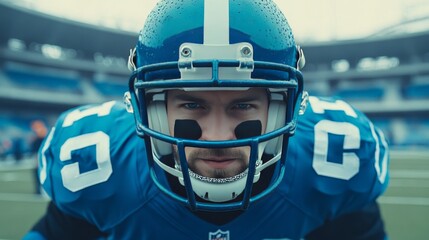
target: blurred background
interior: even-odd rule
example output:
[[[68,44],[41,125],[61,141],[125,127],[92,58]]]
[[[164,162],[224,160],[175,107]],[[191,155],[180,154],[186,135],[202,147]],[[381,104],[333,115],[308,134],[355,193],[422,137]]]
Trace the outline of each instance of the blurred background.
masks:
[[[35,179],[36,158],[35,153],[41,141],[62,111],[82,104],[99,103],[114,99],[120,100],[127,89],[129,72],[126,66],[129,49],[134,47],[139,29],[143,26],[147,14],[158,1],[154,0],[133,1],[69,0],[0,0],[0,239],[20,239],[44,211],[48,200],[39,192]],[[368,0],[352,1],[330,0],[325,1],[309,0],[294,1],[286,0],[276,0],[287,16],[294,31],[296,40],[304,50],[307,62],[304,70],[305,86],[311,95],[341,97],[364,112],[387,135],[391,148],[391,179],[389,188],[380,201],[390,239],[426,239],[429,234],[429,19],[429,2],[425,0]]]

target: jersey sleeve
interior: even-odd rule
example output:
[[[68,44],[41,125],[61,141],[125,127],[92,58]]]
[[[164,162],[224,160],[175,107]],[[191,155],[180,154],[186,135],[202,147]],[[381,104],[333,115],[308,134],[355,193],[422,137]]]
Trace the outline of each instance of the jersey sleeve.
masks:
[[[136,136],[133,114],[127,112],[122,104],[113,101],[102,104],[85,106],[70,110],[60,116],[55,126],[48,135],[39,153],[40,179],[43,187],[59,210],[71,216],[85,220],[98,227],[101,231],[108,229],[121,221],[141,205],[150,193],[150,189],[144,189],[145,184],[141,184],[150,181],[145,173],[147,169],[144,165],[146,161],[139,152],[145,152],[143,141]]]
[[[289,169],[293,169],[287,177],[290,187],[289,194],[296,204],[309,214],[323,222],[331,220],[343,214],[357,211],[373,201],[385,191],[388,183],[388,163],[389,159],[387,143],[382,132],[378,130],[364,114],[343,101],[338,99],[310,97],[309,104],[304,114],[299,118],[296,133],[291,139],[287,162]]]

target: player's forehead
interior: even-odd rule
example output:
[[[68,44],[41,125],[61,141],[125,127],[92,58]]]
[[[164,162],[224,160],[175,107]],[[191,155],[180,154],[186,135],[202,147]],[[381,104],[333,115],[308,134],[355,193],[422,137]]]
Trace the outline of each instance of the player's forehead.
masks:
[[[207,91],[193,91],[175,90],[171,90],[167,91],[167,95],[169,100],[194,100],[209,101],[213,100],[216,101],[216,99],[223,102],[224,101],[266,101],[268,98],[268,94],[266,89],[260,88],[249,88],[251,89],[238,91],[236,90],[229,90]]]

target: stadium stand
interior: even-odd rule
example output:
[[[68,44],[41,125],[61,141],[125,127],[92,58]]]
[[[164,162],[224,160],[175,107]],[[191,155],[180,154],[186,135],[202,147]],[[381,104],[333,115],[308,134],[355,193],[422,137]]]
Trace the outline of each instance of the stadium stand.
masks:
[[[115,99],[122,98],[125,92],[128,91],[128,76],[111,76],[113,75],[108,76],[104,74],[95,74],[93,79],[92,80],[92,84],[95,89],[101,94],[106,97]]]
[[[361,88],[345,89],[341,89],[337,91],[336,91],[335,95],[346,100],[351,101],[378,101],[382,99],[384,93],[384,89],[379,87],[370,87],[366,88]]]
[[[416,75],[410,82],[410,83],[403,87],[403,94],[404,98],[409,99],[429,99],[429,75]]]
[[[394,144],[401,146],[427,146],[429,142],[429,120],[415,119],[408,119],[406,124],[405,126],[406,130],[406,134],[397,142]]]
[[[27,66],[14,64],[7,64],[4,68],[4,74],[8,77],[10,82],[17,87],[22,88],[38,89],[42,90],[53,91],[60,91],[78,94],[82,94],[82,89],[80,85],[81,80],[77,73],[73,73],[69,72],[44,68]]]
[[[31,11],[6,3],[0,3],[0,82],[0,111],[12,112],[17,115],[30,112],[39,113],[53,119],[62,111],[81,104],[102,102],[113,99],[121,99],[127,88],[129,72],[126,66],[128,52],[135,44],[137,33],[133,33],[76,22]],[[401,34],[401,26],[395,26],[395,31],[382,31],[378,34],[366,38],[342,41],[300,43],[306,55],[307,64],[303,71],[306,82],[305,87],[311,94],[324,96],[333,95],[343,98],[365,112],[385,132],[393,146],[429,146],[429,135],[427,119],[429,119],[429,35],[429,29]],[[11,128],[24,130],[24,124],[11,124],[10,118],[1,117],[0,122],[1,126],[8,125],[10,129],[1,128],[2,133],[12,132]],[[411,115],[416,121],[408,121]],[[7,20],[14,18],[13,23]],[[31,29],[27,23],[32,23]]]
[[[96,82],[94,83],[94,87],[96,87],[98,91],[100,91],[104,96],[108,97],[112,97],[116,98],[118,97],[122,97],[124,94],[128,89],[128,88],[125,84],[109,82],[105,81],[107,82]]]

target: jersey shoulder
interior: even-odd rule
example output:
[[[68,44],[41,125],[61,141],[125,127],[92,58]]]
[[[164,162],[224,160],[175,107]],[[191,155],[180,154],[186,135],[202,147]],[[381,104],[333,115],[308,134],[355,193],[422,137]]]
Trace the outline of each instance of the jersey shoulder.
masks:
[[[153,192],[150,184],[142,184],[150,181],[145,159],[138,158],[145,155],[138,153],[145,151],[144,142],[136,136],[133,114],[127,112],[123,104],[114,101],[101,104],[87,105],[70,110],[62,114],[44,142],[39,154],[40,180],[45,190],[59,209],[70,215],[88,220],[99,227],[105,228],[115,224],[140,206],[144,199]],[[115,206],[114,210],[108,206]]]
[[[299,116],[297,128],[294,136],[290,140],[287,163],[292,172],[286,177],[292,186],[291,194],[295,200],[304,204],[304,208],[309,207],[314,199],[319,199],[320,207],[331,213],[343,211],[351,211],[372,201],[385,191],[388,181],[388,163],[389,159],[387,143],[382,132],[378,130],[366,116],[361,112],[342,100],[333,98],[320,98],[311,96],[306,111]]]

